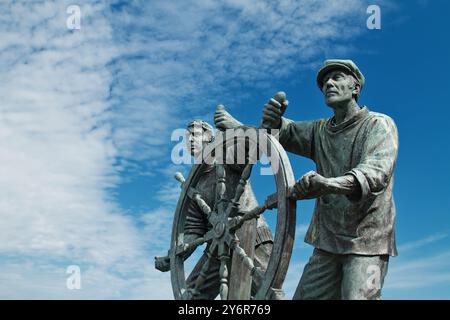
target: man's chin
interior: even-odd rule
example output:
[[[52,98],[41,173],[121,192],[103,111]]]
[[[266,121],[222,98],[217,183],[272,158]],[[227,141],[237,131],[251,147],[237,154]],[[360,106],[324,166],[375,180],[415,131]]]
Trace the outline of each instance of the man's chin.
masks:
[[[333,108],[336,106],[334,104],[333,101],[329,101],[328,98],[325,102],[328,107]]]
[[[335,98],[336,97],[329,97],[325,99],[325,101],[326,105],[332,108],[336,108],[341,102],[340,100]]]

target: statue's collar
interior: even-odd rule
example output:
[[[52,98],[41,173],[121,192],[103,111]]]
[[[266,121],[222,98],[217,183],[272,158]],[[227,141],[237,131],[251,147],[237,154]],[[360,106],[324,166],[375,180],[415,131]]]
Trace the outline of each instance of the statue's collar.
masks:
[[[353,117],[341,123],[336,125],[335,122],[335,117],[330,118],[328,121],[328,126],[327,124],[328,129],[334,132],[340,131],[349,127],[363,119],[369,114],[369,110],[367,106],[363,106]]]

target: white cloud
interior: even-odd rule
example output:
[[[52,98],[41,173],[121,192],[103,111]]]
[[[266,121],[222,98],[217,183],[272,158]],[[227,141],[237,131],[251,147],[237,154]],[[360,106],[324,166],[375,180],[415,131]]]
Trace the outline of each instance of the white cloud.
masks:
[[[69,276],[66,272],[66,267],[44,258],[22,261],[0,262],[0,282],[2,286],[0,292],[1,299],[125,299],[169,299],[173,298],[169,273],[162,274],[152,268],[148,261],[131,261],[120,268],[127,270],[111,271],[110,266],[106,267],[80,265],[81,273],[81,288],[77,290],[68,290],[65,282]]]
[[[65,267],[70,264],[80,264],[84,270],[85,288],[78,296],[89,298],[124,297],[134,295],[126,288],[140,279],[161,279],[159,274],[151,268],[153,261],[145,256],[143,238],[132,219],[121,214],[108,191],[116,185],[120,178],[114,165],[118,151],[112,139],[108,101],[109,87],[113,78],[106,65],[116,54],[110,25],[101,13],[106,7],[100,3],[83,5],[84,25],[80,31],[72,32],[65,28],[66,4],[60,2],[32,3],[3,3],[1,9],[2,14],[0,50],[0,94],[3,98],[0,107],[0,185],[3,191],[0,195],[0,262],[2,273],[0,297],[45,298],[71,297],[65,286]],[[130,272],[139,275],[138,279],[124,276]]]
[[[96,37],[89,32],[77,34],[68,32],[65,28],[65,6],[54,3],[38,4],[33,5],[13,4],[4,14],[10,18],[2,23],[6,28],[2,36],[2,55],[10,48],[17,47],[21,54],[13,64],[2,65],[0,74],[1,115],[0,138],[1,171],[0,184],[4,191],[0,196],[0,205],[2,217],[0,247],[2,251],[30,254],[40,250],[51,250],[55,254],[65,254],[68,246],[84,239],[96,239],[98,227],[105,228],[104,238],[97,239],[100,243],[105,240],[116,242],[119,249],[127,239],[114,239],[113,233],[121,235],[129,223],[120,216],[108,214],[115,210],[114,205],[108,202],[106,189],[115,185],[118,177],[112,165],[116,154],[110,138],[109,126],[101,125],[107,105],[105,101],[111,76],[104,68],[110,55],[105,48],[111,31],[100,18],[92,24],[98,30]],[[93,14],[100,9],[98,5],[86,5],[85,14]],[[97,41],[96,51],[87,48],[90,41]],[[43,24],[37,17],[53,17]],[[91,70],[94,65],[98,70]],[[43,45],[42,51],[37,50]]]

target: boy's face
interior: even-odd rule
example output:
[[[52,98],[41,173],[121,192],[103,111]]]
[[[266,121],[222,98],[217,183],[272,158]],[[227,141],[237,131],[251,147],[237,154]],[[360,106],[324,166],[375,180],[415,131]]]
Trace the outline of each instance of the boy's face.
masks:
[[[210,140],[209,136],[200,123],[194,123],[187,128],[186,133],[186,145],[187,149],[194,158],[200,155],[203,149]]]

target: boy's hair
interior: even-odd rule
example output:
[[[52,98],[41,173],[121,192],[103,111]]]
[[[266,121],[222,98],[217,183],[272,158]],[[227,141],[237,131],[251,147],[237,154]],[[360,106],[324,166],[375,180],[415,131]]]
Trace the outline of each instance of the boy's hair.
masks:
[[[203,120],[199,119],[195,119],[188,123],[187,128],[189,128],[195,126],[195,124],[200,124],[203,130],[210,138],[210,142],[214,140],[213,129],[213,127],[207,122]]]

